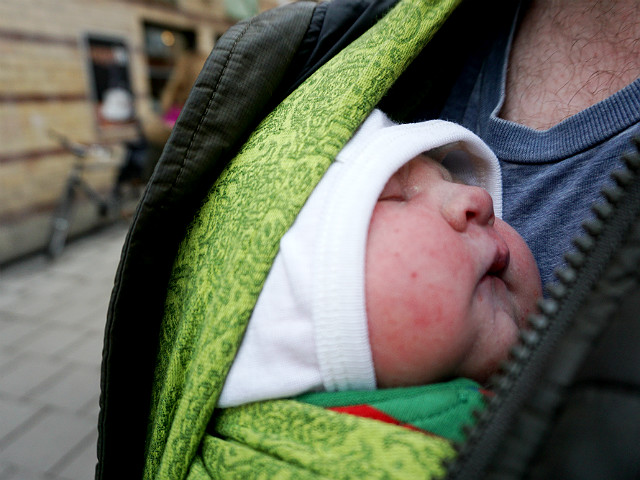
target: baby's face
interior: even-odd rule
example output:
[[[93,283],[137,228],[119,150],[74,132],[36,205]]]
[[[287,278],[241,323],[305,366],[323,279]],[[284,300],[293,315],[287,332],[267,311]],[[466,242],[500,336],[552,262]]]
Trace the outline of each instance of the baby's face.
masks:
[[[462,376],[484,382],[507,356],[528,314],[534,310],[537,298],[541,296],[540,276],[532,254],[521,237],[508,225],[494,216],[491,197],[484,189],[454,182],[446,168],[425,156],[418,156],[392,175],[378,201],[370,222],[366,258],[366,304],[373,361],[379,388],[431,383],[451,377]]]

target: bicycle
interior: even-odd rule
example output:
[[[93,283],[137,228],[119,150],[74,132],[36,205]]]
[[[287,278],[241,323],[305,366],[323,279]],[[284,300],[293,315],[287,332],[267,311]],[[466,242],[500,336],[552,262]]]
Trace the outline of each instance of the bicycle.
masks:
[[[123,199],[121,189],[122,183],[119,177],[114,186],[108,194],[101,194],[85,179],[84,173],[89,167],[87,161],[91,158],[104,160],[95,164],[102,167],[110,161],[113,155],[111,149],[102,145],[94,144],[87,145],[72,141],[67,137],[50,129],[49,134],[58,141],[63,148],[73,154],[75,160],[66,181],[64,189],[53,214],[50,231],[45,249],[46,255],[53,260],[61,254],[66,244],[72,222],[72,215],[76,197],[79,192],[84,193],[89,200],[97,206],[99,216],[104,219],[116,219],[122,217]],[[141,192],[137,191],[133,193],[138,196]],[[131,177],[126,180],[131,182]]]

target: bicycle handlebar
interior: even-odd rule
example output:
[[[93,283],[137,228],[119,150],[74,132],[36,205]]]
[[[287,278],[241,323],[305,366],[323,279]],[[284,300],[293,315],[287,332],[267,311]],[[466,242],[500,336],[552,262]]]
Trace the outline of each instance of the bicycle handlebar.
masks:
[[[77,157],[83,159],[89,156],[92,150],[102,154],[106,153],[111,154],[111,149],[102,145],[95,144],[87,145],[76,142],[71,140],[66,136],[50,128],[48,132],[50,136],[60,143],[62,147],[69,151]]]
[[[60,143],[62,147],[69,151],[79,158],[85,158],[88,154],[88,147],[79,143],[71,141],[69,138],[58,132],[52,129],[48,129],[49,136],[50,136]]]

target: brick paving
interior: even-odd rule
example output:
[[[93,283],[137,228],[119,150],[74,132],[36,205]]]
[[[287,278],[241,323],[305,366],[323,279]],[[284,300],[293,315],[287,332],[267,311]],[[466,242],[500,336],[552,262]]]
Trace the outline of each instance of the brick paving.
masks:
[[[120,224],[102,230],[71,243],[54,263],[38,256],[0,270],[0,480],[85,480],[93,478],[96,458],[99,375],[104,327],[108,302],[127,226]]]

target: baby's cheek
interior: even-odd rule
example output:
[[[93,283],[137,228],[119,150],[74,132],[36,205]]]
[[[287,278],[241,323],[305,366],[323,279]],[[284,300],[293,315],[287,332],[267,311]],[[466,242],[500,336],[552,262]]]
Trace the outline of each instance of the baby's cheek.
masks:
[[[516,302],[523,318],[532,313],[536,310],[536,302],[542,295],[542,290],[539,272],[536,263],[528,249],[517,251],[512,255],[513,271],[513,279],[512,284],[515,285]]]

